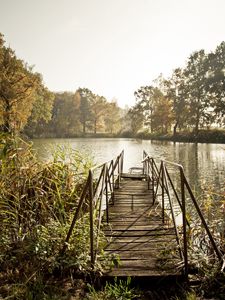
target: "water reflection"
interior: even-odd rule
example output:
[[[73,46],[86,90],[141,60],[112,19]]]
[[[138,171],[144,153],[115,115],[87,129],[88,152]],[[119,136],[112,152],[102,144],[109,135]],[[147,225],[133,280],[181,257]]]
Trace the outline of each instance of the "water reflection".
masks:
[[[146,150],[150,155],[159,160],[167,160],[181,164],[184,166],[185,173],[191,185],[194,189],[203,184],[222,191],[224,187],[225,161],[225,146],[220,144],[208,144],[186,143],[179,143],[130,139],[93,139],[81,139],[43,139],[33,140],[34,146],[38,153],[39,157],[43,160],[49,160],[51,157],[51,149],[57,145],[69,145],[74,149],[84,152],[93,157],[96,163],[101,163],[109,160],[117,155],[123,150],[125,151],[125,158],[124,167],[126,171],[133,166],[140,166],[142,158],[142,151]]]

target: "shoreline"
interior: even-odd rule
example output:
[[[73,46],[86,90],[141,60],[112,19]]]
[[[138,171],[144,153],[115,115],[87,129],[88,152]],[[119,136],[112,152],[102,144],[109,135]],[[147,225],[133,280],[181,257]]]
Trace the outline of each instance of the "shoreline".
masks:
[[[141,139],[146,140],[163,141],[183,143],[204,143],[221,144],[225,144],[225,131],[221,130],[214,130],[210,131],[199,131],[198,135],[197,133],[177,133],[175,136],[171,134],[159,135],[161,134],[151,134],[143,132],[134,135],[128,132],[120,134],[97,133],[97,134],[90,133],[67,136],[44,135],[29,137],[27,138],[32,139],[51,139],[82,138],[86,139],[91,138],[124,138]]]

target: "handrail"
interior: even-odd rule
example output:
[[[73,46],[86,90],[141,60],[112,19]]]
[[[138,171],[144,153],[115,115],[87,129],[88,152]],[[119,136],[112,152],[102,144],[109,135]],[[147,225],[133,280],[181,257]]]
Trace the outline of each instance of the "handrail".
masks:
[[[116,158],[108,161],[102,164],[95,166],[89,170],[87,179],[79,201],[76,209],[61,252],[63,254],[66,250],[74,228],[78,219],[80,218],[83,212],[83,216],[87,211],[86,209],[82,210],[84,203],[88,204],[89,211],[89,215],[90,247],[90,255],[91,265],[93,269],[94,267],[98,251],[99,235],[102,218],[102,214],[103,198],[105,198],[106,221],[108,222],[109,217],[108,216],[109,201],[112,200],[113,202],[114,193],[114,189],[118,187],[120,183],[120,175],[123,170],[123,163],[124,151],[122,151]],[[98,170],[99,172],[96,178],[95,174]],[[96,235],[93,234],[96,227]]]
[[[158,195],[159,197],[158,190],[160,185],[162,194],[161,195],[162,199],[161,203],[162,207],[162,218],[164,223],[165,200],[164,197],[166,192],[169,201],[172,218],[175,228],[177,238],[177,242],[180,249],[183,253],[184,269],[185,276],[189,275],[188,274],[188,254],[187,231],[187,224],[190,228],[190,224],[187,219],[186,214],[186,197],[185,192],[188,192],[191,200],[195,208],[203,226],[207,234],[213,248],[219,260],[222,261],[223,257],[214,239],[206,222],[199,206],[196,200],[185,175],[183,166],[180,164],[172,162],[165,160],[160,160],[160,168],[158,168],[154,158],[149,156],[146,151],[143,151],[143,158],[142,163],[147,176],[152,182],[153,196],[153,203]],[[177,227],[175,218],[174,217],[174,209],[171,201],[170,188],[173,192],[181,210],[182,218],[183,247],[181,247],[179,232],[176,228]],[[171,165],[179,170],[180,191],[176,190],[176,189],[168,170],[167,165]]]
[[[186,192],[188,192],[190,199],[194,205],[202,224],[205,229],[214,250],[219,260],[222,261],[223,257],[213,237],[187,180],[185,176],[183,166],[179,164],[165,160],[161,160],[158,166],[156,160],[148,155],[146,151],[143,151],[143,170],[148,182],[148,188],[151,182],[153,194],[153,204],[159,196],[159,188],[161,190],[162,219],[164,223],[165,211],[165,196],[168,197],[170,211],[175,230],[177,242],[181,258],[184,264],[184,274],[188,277],[188,253],[187,226],[191,227],[186,216]],[[90,261],[93,268],[96,262],[98,250],[99,236],[103,213],[103,201],[105,204],[106,220],[107,224],[109,220],[109,202],[114,203],[114,190],[120,186],[120,180],[123,169],[124,150],[114,159],[98,165],[90,169],[82,192],[62,249],[63,254],[66,250],[72,233],[77,221],[82,215],[87,214],[87,207],[89,212],[90,250]],[[182,217],[182,231],[180,232],[177,224],[171,192],[173,191],[174,197],[179,205]],[[167,166],[171,165],[178,170],[179,178],[180,190],[176,189]],[[86,206],[83,210],[84,203]],[[182,234],[183,239],[179,236]],[[96,227],[96,232],[94,233]]]

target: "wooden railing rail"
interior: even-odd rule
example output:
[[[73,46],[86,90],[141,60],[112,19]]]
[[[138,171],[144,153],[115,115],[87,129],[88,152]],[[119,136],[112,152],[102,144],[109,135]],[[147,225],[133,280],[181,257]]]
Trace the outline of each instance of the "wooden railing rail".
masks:
[[[191,189],[184,172],[183,166],[179,164],[163,160],[161,160],[158,167],[156,163],[155,159],[149,156],[146,151],[143,151],[143,168],[148,180],[151,184],[153,192],[153,201],[155,202],[156,198],[159,197],[159,187],[161,190],[161,195],[162,217],[164,223],[165,209],[165,196],[167,196],[169,203],[170,212],[175,229],[177,240],[178,245],[180,250],[180,254],[183,260],[184,264],[184,272],[187,277],[188,273],[188,251],[187,230],[187,226],[191,226],[186,217],[186,198],[186,192],[188,192],[189,198],[192,202],[211,243],[212,246],[219,260],[222,262],[223,258],[222,254],[219,249],[212,235],[208,225],[203,215],[195,197]],[[180,208],[182,216],[182,232],[183,240],[182,244],[178,228],[176,223],[176,219],[174,211],[174,202],[172,201],[170,189],[172,191],[177,202]],[[176,170],[179,183],[179,190],[175,188],[175,185],[169,172],[168,165],[172,166]]]
[[[106,212],[106,220],[108,223],[109,216],[108,212],[110,200],[114,201],[113,200],[114,189],[118,187],[120,183],[120,176],[123,171],[123,166],[124,150],[113,160],[111,160],[103,164],[98,165],[89,170],[87,179],[75,212],[62,249],[63,254],[66,250],[74,228],[78,219],[87,212],[87,209],[83,209],[84,203],[88,209],[89,215],[90,247],[90,254],[91,264],[93,268],[96,261],[98,249],[99,239],[99,235],[104,209]]]

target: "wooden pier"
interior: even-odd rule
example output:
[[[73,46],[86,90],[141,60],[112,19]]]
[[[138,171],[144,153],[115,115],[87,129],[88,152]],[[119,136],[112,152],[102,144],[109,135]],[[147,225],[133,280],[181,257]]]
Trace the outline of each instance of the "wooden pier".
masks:
[[[85,214],[89,214],[89,233],[90,265],[94,271],[95,264],[100,256],[100,233],[102,229],[108,242],[104,250],[110,255],[115,256],[118,263],[103,272],[105,278],[132,276],[136,278],[154,279],[159,280],[167,278],[178,279],[183,278],[187,281],[189,273],[189,256],[192,250],[188,243],[188,228],[192,229],[186,215],[186,207],[191,204],[200,225],[204,229],[211,246],[210,251],[214,251],[214,258],[223,263],[223,256],[207,224],[186,178],[182,166],[173,162],[163,161],[157,162],[144,151],[142,163],[143,167],[132,167],[130,173],[123,173],[123,159],[124,155],[123,150],[120,155],[110,161],[90,169],[86,182],[75,211],[74,216],[61,253],[66,251],[72,232],[78,219]],[[171,168],[173,168],[173,176],[176,172],[176,182],[171,175]],[[177,211],[180,216],[180,224],[177,223]]]
[[[114,202],[109,207],[109,224],[104,227],[104,232],[109,241],[105,249],[108,254],[118,255],[119,259],[119,264],[104,274],[108,276],[118,276],[122,277],[127,276],[143,277],[180,276],[182,275],[181,268],[179,268],[180,259],[179,252],[177,248],[176,237],[176,233],[174,227],[167,216],[163,223],[162,214],[162,209],[158,202],[153,201],[153,188],[148,184],[146,176],[142,174],[122,174],[121,177],[120,187],[114,191]]]

